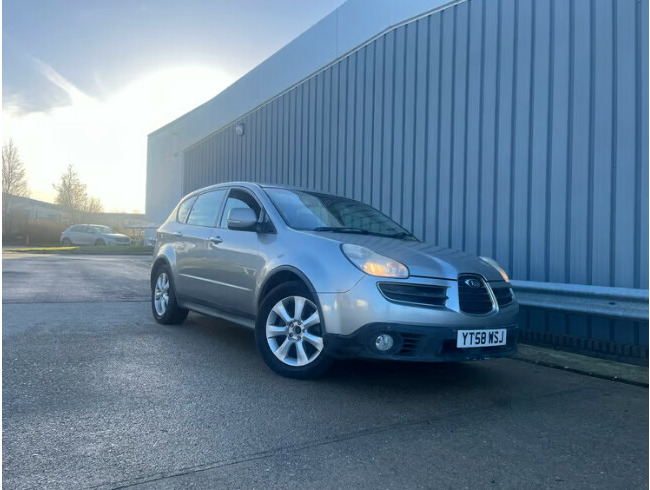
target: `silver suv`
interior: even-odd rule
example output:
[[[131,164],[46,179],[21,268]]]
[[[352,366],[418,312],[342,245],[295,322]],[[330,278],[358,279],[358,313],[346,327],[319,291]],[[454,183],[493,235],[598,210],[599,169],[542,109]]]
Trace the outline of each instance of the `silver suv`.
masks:
[[[375,208],[350,199],[288,187],[240,182],[205,187],[184,197],[157,232],[151,275],[151,297],[153,316],[161,324],[182,323],[190,310],[254,328],[256,343],[265,362],[276,372],[287,377],[308,378],[322,374],[336,357],[356,357],[410,361],[461,361],[506,356],[516,353],[518,306],[506,274],[494,260],[424,243]]]

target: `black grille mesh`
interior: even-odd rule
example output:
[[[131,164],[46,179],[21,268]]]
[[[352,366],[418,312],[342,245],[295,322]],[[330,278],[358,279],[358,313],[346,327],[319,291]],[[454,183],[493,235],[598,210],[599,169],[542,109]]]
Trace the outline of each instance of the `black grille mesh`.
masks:
[[[493,308],[492,299],[484,281],[478,276],[465,274],[467,275],[460,275],[458,279],[459,307],[461,311],[472,314],[485,314],[490,312]],[[472,287],[465,282],[473,279],[480,283],[480,287]]]
[[[491,287],[496,298],[498,305],[501,307],[511,304],[513,301],[513,296],[512,291],[509,285],[506,284],[497,286],[492,285]]]

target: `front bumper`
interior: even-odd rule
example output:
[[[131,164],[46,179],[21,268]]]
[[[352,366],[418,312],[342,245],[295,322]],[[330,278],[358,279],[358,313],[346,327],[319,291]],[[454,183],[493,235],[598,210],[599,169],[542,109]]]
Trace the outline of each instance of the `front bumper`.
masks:
[[[515,299],[511,303],[485,314],[468,314],[461,310],[460,305],[457,281],[413,276],[405,280],[393,282],[415,285],[443,286],[447,288],[445,306],[433,307],[410,303],[406,304],[392,301],[383,296],[376,284],[381,280],[366,275],[351,290],[341,293],[318,293],[328,349],[332,356],[419,361],[458,361],[508,356],[516,352],[518,332],[518,305]],[[499,328],[507,328],[507,345],[460,349],[456,347],[457,334],[459,330],[489,330]],[[375,338],[381,333],[390,333],[394,338],[395,344],[388,352],[380,352],[374,347]]]
[[[467,329],[475,330],[475,327],[450,327],[411,325],[383,323],[374,323],[363,326],[350,335],[326,334],[326,341],[330,355],[340,358],[365,358],[389,360],[431,362],[468,361],[510,356],[517,352],[518,324],[513,324],[500,327],[507,329],[506,344],[502,346],[463,348],[456,348],[457,331]],[[386,352],[379,351],[375,346],[375,340],[378,334],[387,333],[392,336],[395,342],[392,348]]]
[[[435,285],[448,287],[446,307],[429,307],[410,304],[401,304],[390,301],[381,294],[377,286],[381,279],[365,276],[350,290],[340,293],[317,293],[326,332],[342,336],[350,336],[366,325],[377,324],[407,325],[432,329],[441,328],[471,329],[492,328],[500,328],[518,323],[518,305],[515,301],[490,313],[478,315],[464,313],[460,310],[457,281],[419,277],[411,277],[405,280],[392,281],[407,284]]]

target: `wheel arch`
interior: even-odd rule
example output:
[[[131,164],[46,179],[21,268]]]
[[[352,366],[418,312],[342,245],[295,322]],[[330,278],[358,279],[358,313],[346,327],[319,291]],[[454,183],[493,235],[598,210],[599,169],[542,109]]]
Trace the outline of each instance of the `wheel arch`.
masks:
[[[161,265],[165,265],[171,270],[171,264],[167,257],[163,255],[157,257],[153,263],[151,268],[150,277],[150,282],[152,285],[155,280],[155,275],[158,269]]]
[[[315,296],[316,291],[311,282],[303,272],[296,268],[291,266],[280,266],[269,273],[259,289],[257,295],[255,302],[256,307],[259,308],[266,295],[277,286],[286,282],[293,281],[298,281],[303,283],[311,293]]]

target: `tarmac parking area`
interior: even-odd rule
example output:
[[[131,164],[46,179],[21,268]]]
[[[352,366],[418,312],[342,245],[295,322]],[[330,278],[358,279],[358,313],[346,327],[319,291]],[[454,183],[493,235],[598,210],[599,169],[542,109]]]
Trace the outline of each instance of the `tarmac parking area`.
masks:
[[[270,372],[254,347],[252,331],[192,313],[182,326],[160,326],[153,321],[148,300],[149,258],[143,257],[3,254],[2,364],[3,452],[3,489],[51,488],[345,488],[586,488],[648,488],[648,389],[507,359],[455,364],[403,364],[354,361],[340,362],[328,377],[315,381],[286,380]]]

